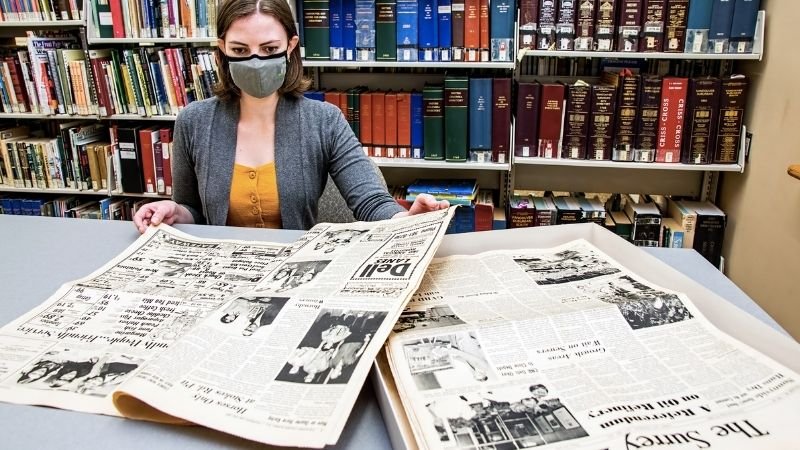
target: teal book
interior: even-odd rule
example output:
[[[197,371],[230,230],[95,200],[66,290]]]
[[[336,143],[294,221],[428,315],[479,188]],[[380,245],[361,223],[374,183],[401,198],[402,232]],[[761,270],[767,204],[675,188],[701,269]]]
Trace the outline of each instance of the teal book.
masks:
[[[303,0],[303,22],[305,53],[305,58],[312,60],[330,60],[330,21],[329,0]]]
[[[424,158],[430,160],[440,160],[444,159],[444,107],[443,103],[444,91],[442,86],[427,85],[423,89],[423,140]]]
[[[468,135],[469,81],[467,76],[446,76],[444,84],[444,110],[445,160],[455,162],[467,162]]]

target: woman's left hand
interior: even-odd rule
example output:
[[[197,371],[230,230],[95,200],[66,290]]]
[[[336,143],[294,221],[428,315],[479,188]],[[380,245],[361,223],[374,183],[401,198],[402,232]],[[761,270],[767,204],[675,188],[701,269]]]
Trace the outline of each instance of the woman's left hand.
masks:
[[[450,204],[447,200],[438,201],[431,194],[420,194],[415,199],[408,212],[400,212],[393,216],[395,218],[402,217],[424,213],[449,208]]]

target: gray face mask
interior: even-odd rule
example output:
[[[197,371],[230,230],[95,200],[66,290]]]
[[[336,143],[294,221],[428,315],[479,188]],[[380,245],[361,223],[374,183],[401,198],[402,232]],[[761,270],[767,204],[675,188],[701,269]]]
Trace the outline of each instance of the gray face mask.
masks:
[[[265,56],[253,55],[241,58],[226,56],[229,62],[229,66],[232,79],[235,85],[244,92],[251,96],[258,98],[264,98],[276,92],[284,83],[287,67],[287,52],[284,51],[273,55]]]

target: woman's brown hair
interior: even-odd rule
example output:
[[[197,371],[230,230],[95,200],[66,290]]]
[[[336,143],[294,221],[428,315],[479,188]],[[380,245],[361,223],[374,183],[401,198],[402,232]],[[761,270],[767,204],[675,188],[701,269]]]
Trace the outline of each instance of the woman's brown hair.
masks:
[[[226,32],[235,21],[241,18],[247,17],[257,12],[274,17],[283,27],[289,39],[298,35],[291,11],[286,0],[225,0],[220,6],[217,17],[217,29],[218,37],[224,40]],[[303,76],[303,68],[299,48],[295,47],[287,64],[287,71],[283,85],[277,90],[280,95],[288,94],[298,97],[309,88],[311,82]],[[227,58],[225,56],[223,48],[218,47],[216,51],[220,74],[220,80],[214,89],[214,94],[222,100],[236,100],[240,98],[241,91],[233,82],[231,77]]]

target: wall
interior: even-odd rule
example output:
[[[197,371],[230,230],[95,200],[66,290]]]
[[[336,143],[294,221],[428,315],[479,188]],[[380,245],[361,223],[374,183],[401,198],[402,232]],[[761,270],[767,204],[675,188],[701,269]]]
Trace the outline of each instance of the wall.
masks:
[[[720,206],[730,215],[723,253],[726,259],[726,274],[791,334],[800,340],[800,181],[787,175],[787,166],[800,163],[800,86],[796,77],[800,70],[796,39],[791,39],[800,22],[800,2],[783,0],[762,0],[762,6],[767,12],[766,56],[763,61],[740,65],[740,71],[752,77],[748,111],[745,122],[754,135],[748,165],[744,174],[723,174],[720,195]]]

